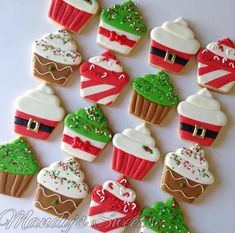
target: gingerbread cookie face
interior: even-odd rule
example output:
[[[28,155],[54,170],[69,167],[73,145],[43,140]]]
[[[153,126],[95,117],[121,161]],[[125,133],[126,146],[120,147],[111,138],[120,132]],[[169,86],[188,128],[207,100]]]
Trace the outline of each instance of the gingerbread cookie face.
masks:
[[[48,138],[58,124],[63,118],[65,114],[65,110],[61,107],[59,98],[55,95],[53,89],[46,85],[43,85],[36,89],[27,92],[22,96],[17,99],[15,105],[16,110],[15,117],[15,126],[14,131],[18,134],[44,140],[48,139]]]
[[[65,119],[65,125],[61,145],[62,150],[68,154],[83,160],[91,162],[99,155],[104,148],[112,139],[112,133],[108,126],[107,121],[103,114],[102,110],[98,106],[94,105],[87,108],[83,108],[78,110],[74,113],[68,114]]]
[[[78,33],[79,32],[84,28],[93,17],[97,14],[99,10],[99,6],[96,0],[51,0],[51,3],[48,16],[52,20],[66,29],[70,31]]]
[[[37,40],[33,41],[33,52],[34,56],[33,63],[33,75],[38,78],[47,83],[56,85],[63,86],[67,83],[74,73],[78,68],[81,61],[81,55],[77,50],[77,46],[75,42],[67,31],[62,29],[57,32],[53,34],[48,34]]]
[[[149,208],[144,208],[141,214],[142,226],[140,232],[141,233],[160,233],[158,232],[166,233],[170,232],[174,233],[178,233],[180,232],[185,233],[189,233],[190,231],[188,227],[183,223],[184,219],[183,213],[182,213],[178,204],[172,197],[164,202],[159,202],[155,203]]]
[[[189,27],[187,22],[181,17],[173,21],[165,22],[162,26],[154,28],[151,32],[151,40],[149,60],[150,64],[175,73],[180,73],[183,69],[198,51],[200,47],[200,43],[194,38],[194,33]]]
[[[119,5],[115,5],[110,8],[103,10],[101,14],[100,24],[98,30],[97,39],[97,43],[106,48],[127,56],[136,45],[141,38],[147,31],[146,26],[143,22],[143,18],[138,9],[135,3],[130,0]]]
[[[227,38],[208,44],[206,48],[200,50],[198,57],[198,82],[200,86],[208,88],[208,89],[222,93],[228,93],[233,86],[235,82],[235,45],[231,39]]]
[[[10,143],[0,145],[0,193],[3,194],[16,197],[21,197],[26,189],[30,183],[33,177],[39,170],[39,165],[35,158],[34,154],[27,142],[25,142],[23,138],[19,138]]]
[[[88,62],[84,62],[80,67],[81,80],[80,85],[80,93],[82,97],[92,102],[104,105],[111,106],[117,98],[125,85],[128,83],[129,79],[128,75],[123,71],[123,67],[119,61],[117,60],[115,55],[110,51],[106,51],[100,56],[90,58]]]
[[[88,215],[88,221],[90,226],[96,230],[103,232],[116,232],[120,233],[124,232],[126,228],[134,218],[138,216],[140,212],[140,206],[135,202],[136,196],[135,192],[129,187],[129,183],[125,177],[119,177],[119,179],[106,181],[103,185],[97,186],[92,190],[90,207]],[[100,216],[107,216],[101,219]]]
[[[178,106],[178,112],[180,116],[179,118],[180,124],[179,136],[184,139],[188,140],[207,146],[211,146],[215,140],[222,127],[227,123],[227,118],[224,112],[221,111],[219,102],[213,98],[212,94],[205,88],[201,90],[196,94],[189,96],[186,100],[181,102]]]
[[[161,185],[162,189],[175,197],[187,202],[191,203],[197,199],[205,190],[206,188],[214,182],[214,177],[209,170],[208,163],[205,158],[205,153],[203,149],[197,144],[190,148],[180,148],[173,152],[167,154],[165,158],[165,165],[162,176]]]
[[[56,216],[64,218],[68,218],[79,205],[84,198],[88,195],[89,191],[89,187],[84,181],[85,177],[84,172],[80,169],[80,165],[76,159],[72,158],[69,158],[63,161],[55,162],[48,167],[41,170],[37,177],[38,184],[38,188],[36,192],[35,201],[35,206],[40,209]]]

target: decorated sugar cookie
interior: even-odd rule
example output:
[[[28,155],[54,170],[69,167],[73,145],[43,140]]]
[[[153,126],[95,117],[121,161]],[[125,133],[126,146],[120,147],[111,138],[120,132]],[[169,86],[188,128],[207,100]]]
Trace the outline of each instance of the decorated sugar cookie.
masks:
[[[110,232],[121,233],[125,231],[126,227],[130,224],[133,219],[139,215],[140,211],[140,207],[135,201],[136,197],[136,193],[130,188],[129,183],[126,178],[122,176],[115,180],[110,180],[106,181],[103,185],[96,186],[92,191],[91,196],[91,201],[88,216],[88,221],[90,226],[96,230],[100,232]]]
[[[133,89],[131,98],[130,103],[129,112],[134,115],[143,120],[152,124],[160,125],[164,119],[171,108],[177,105],[179,101],[179,97],[175,92],[169,76],[165,72],[161,71],[156,74],[148,74],[143,77],[139,77],[133,80],[132,85],[132,89]]]
[[[117,171],[127,176],[129,176],[138,180],[142,180],[158,160],[160,156],[159,152],[155,145],[155,141],[152,137],[150,131],[145,124],[138,126],[134,129],[127,129],[120,133],[115,135],[113,139],[113,157],[112,168]]]
[[[65,124],[64,130],[62,138],[61,147],[63,151],[70,155],[86,161],[92,162],[101,152],[108,143],[112,140],[112,133],[108,126],[107,121],[102,111],[98,106],[94,105],[93,106],[85,108],[78,109],[75,113],[69,113],[66,117],[64,122]]]
[[[41,38],[33,42],[33,52],[34,56],[33,61],[33,75],[43,81],[52,84],[56,85],[63,86],[67,83],[74,73],[78,68],[81,61],[81,55],[77,50],[77,46],[75,42],[67,31],[62,29],[57,32],[53,34],[47,34]]]
[[[80,165],[76,159],[72,158],[69,158],[63,161],[55,162],[48,167],[45,168],[40,171],[37,177],[38,187],[36,192],[35,201],[35,207],[58,217],[64,218],[68,218],[74,211],[79,205],[82,201],[88,195],[89,191],[88,185],[84,181],[85,177],[84,172],[80,169]]]
[[[29,185],[34,175],[38,172],[40,168],[38,163],[35,159],[34,153],[30,147],[27,142],[25,142],[23,138],[19,138],[9,143],[0,145],[0,193],[3,194],[16,197],[21,197]]]
[[[151,40],[149,60],[150,64],[175,73],[180,73],[182,70],[194,56],[198,51],[200,47],[200,43],[194,38],[194,33],[189,27],[187,22],[181,17],[174,21],[170,21],[166,22],[160,27],[155,27],[151,32]]]
[[[99,8],[99,6],[96,0],[51,0],[51,3],[48,16],[52,20],[66,29],[73,32],[80,32],[88,23],[98,12]]]
[[[128,83],[129,79],[128,75],[123,71],[123,67],[119,61],[117,60],[115,55],[110,51],[106,51],[100,56],[93,57],[89,59],[89,61],[83,63],[80,67],[81,80],[80,85],[80,92],[82,97],[92,102],[104,105],[108,105],[108,106],[112,105],[119,95],[123,87]]]
[[[178,106],[179,119],[180,123],[180,127],[179,134],[181,138],[188,140],[207,146],[211,146],[219,133],[222,127],[226,124],[227,120],[225,113],[221,111],[219,102],[213,98],[212,94],[205,88],[201,90],[196,94],[189,96],[186,100],[181,102]]]
[[[55,95],[53,89],[46,85],[43,85],[36,89],[31,90],[27,92],[22,96],[17,99],[15,105],[16,110],[15,117],[15,132],[18,134],[45,140],[48,138],[60,121],[64,118],[65,112],[61,106],[59,98]]]
[[[189,233],[190,231],[188,227],[184,224],[184,217],[177,202],[172,198],[171,198],[163,202],[157,202],[153,204],[150,208],[144,208],[141,215],[142,225],[141,230],[140,228],[140,233]]]
[[[162,189],[175,197],[187,202],[191,203],[194,201],[205,191],[208,186],[214,182],[214,176],[210,173],[208,163],[205,158],[205,153],[203,149],[197,144],[190,148],[180,148],[173,152],[167,154],[165,158],[165,165],[162,176],[161,185]]]
[[[101,14],[100,24],[98,30],[97,43],[106,48],[114,51],[124,55],[128,55],[136,45],[141,38],[147,31],[146,26],[143,22],[143,18],[138,9],[135,3],[129,0],[119,5],[115,5],[110,8],[103,10]]]
[[[201,50],[198,55],[198,82],[200,86],[208,88],[208,89],[222,93],[228,93],[235,83],[235,44],[228,38],[221,40],[208,44],[206,48],[202,49]]]

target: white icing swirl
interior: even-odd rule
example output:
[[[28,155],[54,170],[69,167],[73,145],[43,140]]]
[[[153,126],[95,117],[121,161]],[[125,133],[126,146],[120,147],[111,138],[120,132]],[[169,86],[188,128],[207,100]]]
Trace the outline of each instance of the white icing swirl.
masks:
[[[113,141],[113,145],[117,148],[127,153],[132,154],[132,155],[149,161],[155,162],[159,159],[160,155],[159,151],[158,150],[155,146],[155,140],[151,137],[151,133],[149,129],[144,125],[140,125],[134,129],[127,129],[122,132],[124,133],[117,134],[114,136]]]
[[[186,178],[202,184],[212,184],[214,181],[214,177],[208,170],[208,163],[205,158],[205,153],[201,147],[197,144],[196,145],[188,149],[189,148],[180,148],[175,151],[177,152],[172,152],[167,154],[165,160],[165,165],[176,172],[177,173],[185,177]]]
[[[16,100],[16,110],[20,111],[27,114],[31,115],[48,120],[55,121],[60,121],[64,118],[65,113],[64,109],[60,106],[60,102],[59,98],[55,95],[53,89],[47,85],[43,85],[36,89],[27,92]]]
[[[74,198],[78,199],[85,198],[88,194],[89,189],[87,184],[85,183],[84,182],[84,175],[83,171],[80,170],[80,164],[72,158],[70,158],[63,161],[55,162],[48,167],[41,170],[38,175],[37,178],[38,183],[55,192],[65,196],[67,197]]]
[[[210,124],[219,126],[223,126],[227,123],[227,118],[225,114],[220,110],[220,105],[218,101],[214,99],[210,92],[205,88],[201,90],[197,93],[197,94],[189,96],[186,100],[181,102],[178,106],[178,113],[183,116],[191,119]]]
[[[151,38],[157,42],[163,45],[178,51],[190,54],[196,54],[200,47],[200,43],[194,38],[194,34],[193,32],[188,26],[187,22],[181,17],[172,22],[165,22],[161,27],[157,27],[152,30],[151,33]]]
[[[57,32],[53,34],[48,34],[44,36],[40,39],[33,42],[33,52],[49,60],[63,64],[75,65],[79,65],[81,62],[81,55],[78,53],[76,44],[69,33],[66,30],[62,29]]]
[[[63,0],[63,1],[76,8],[82,11],[84,11],[91,14],[95,14],[98,10],[99,9],[99,5],[98,5],[97,1],[93,0],[85,1],[87,0]]]

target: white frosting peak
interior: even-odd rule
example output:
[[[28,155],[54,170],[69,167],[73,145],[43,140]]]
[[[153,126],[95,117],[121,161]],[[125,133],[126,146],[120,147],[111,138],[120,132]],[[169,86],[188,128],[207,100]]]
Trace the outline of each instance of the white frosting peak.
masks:
[[[149,128],[146,127],[146,124],[142,124],[142,125],[137,126],[135,129],[140,132],[147,135],[151,135],[151,130],[150,132]]]
[[[207,88],[204,88],[200,90],[200,92],[199,90],[197,94],[200,95],[211,98],[213,98],[213,97],[211,93]]]
[[[186,20],[181,16],[174,21],[175,22],[184,26],[188,27],[188,24]]]
[[[46,84],[42,84],[44,85],[41,85],[38,89],[43,92],[51,95],[55,93],[54,92],[53,89],[46,85]]]

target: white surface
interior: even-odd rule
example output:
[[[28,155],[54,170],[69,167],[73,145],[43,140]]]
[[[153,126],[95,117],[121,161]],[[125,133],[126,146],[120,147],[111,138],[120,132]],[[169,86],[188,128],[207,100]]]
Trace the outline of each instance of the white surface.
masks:
[[[0,119],[0,141],[5,142],[14,138],[14,134],[12,129],[14,113],[13,105],[14,99],[29,89],[36,87],[42,83],[31,75],[31,62],[32,58],[31,45],[33,40],[41,37],[46,33],[55,32],[58,28],[46,19],[50,0],[38,1],[27,0],[23,1],[13,0],[2,0],[0,11],[0,40],[1,78],[0,91],[1,95],[0,102],[1,115]],[[235,117],[234,99],[235,88],[227,95],[213,94],[221,102],[222,108],[227,114],[229,119],[228,125],[224,128],[217,141],[214,148],[206,149],[211,171],[215,176],[216,181],[203,195],[196,203],[191,205],[179,202],[185,214],[185,222],[190,228],[193,233],[234,233],[235,201],[234,165],[235,161],[234,149]],[[235,39],[234,26],[235,0],[227,0],[222,2],[218,0],[195,0],[191,1],[185,0],[176,1],[170,0],[138,0],[138,4],[144,14],[149,30],[158,25],[168,20],[172,20],[182,15],[188,22],[190,26],[195,32],[195,36],[204,46],[225,36]],[[159,187],[163,163],[163,157],[153,169],[143,182],[136,181],[129,179],[137,194],[137,199],[142,207],[151,205],[155,201],[165,200],[169,196],[161,191]],[[191,146],[192,144],[177,138],[177,116],[175,108],[168,116],[162,127],[151,126],[151,130],[156,138],[158,147],[163,155],[178,148],[184,146]],[[130,96],[130,86],[128,86],[119,98],[113,107],[103,107],[105,113],[109,120],[113,132],[122,132],[125,128],[134,127],[140,124],[140,120],[128,114],[128,107]],[[92,186],[117,177],[118,173],[111,170],[111,156],[112,144],[110,143],[100,157],[93,163],[81,162],[82,168],[86,173],[88,182]],[[130,57],[126,58],[121,56],[117,56],[126,66],[131,78],[157,71],[147,63],[149,38],[147,34],[136,47]],[[36,152],[43,166],[47,166],[53,162],[65,158],[65,154],[60,148],[60,140],[63,128],[61,124],[55,131],[51,139],[47,142],[31,139],[29,140]],[[34,181],[23,198],[19,199],[0,195],[0,212],[6,209],[12,208],[28,211],[34,209],[32,217],[47,218],[51,216],[33,208],[34,194],[36,187],[36,182]],[[96,17],[80,35],[75,36],[84,60],[102,53],[103,49],[96,44],[96,32],[98,25],[98,17]],[[199,90],[196,80],[196,62],[192,61],[182,76],[172,75],[172,79],[182,100]],[[54,88],[69,112],[77,108],[86,106],[90,103],[81,99],[79,92],[79,74],[70,81],[67,88]],[[14,223],[10,222],[8,231],[1,225],[13,216],[9,213],[4,218],[0,218],[0,232],[23,232],[24,226],[20,224],[17,229],[14,229]],[[66,228],[47,229],[43,228],[32,229],[28,228],[24,232],[60,232]],[[69,232],[91,233],[95,231],[88,227],[80,229],[74,224]],[[86,215],[88,210],[89,197],[82,204],[78,211],[80,216]],[[108,6],[119,1],[104,0],[100,2],[102,7]],[[139,232],[136,228],[125,232]]]

